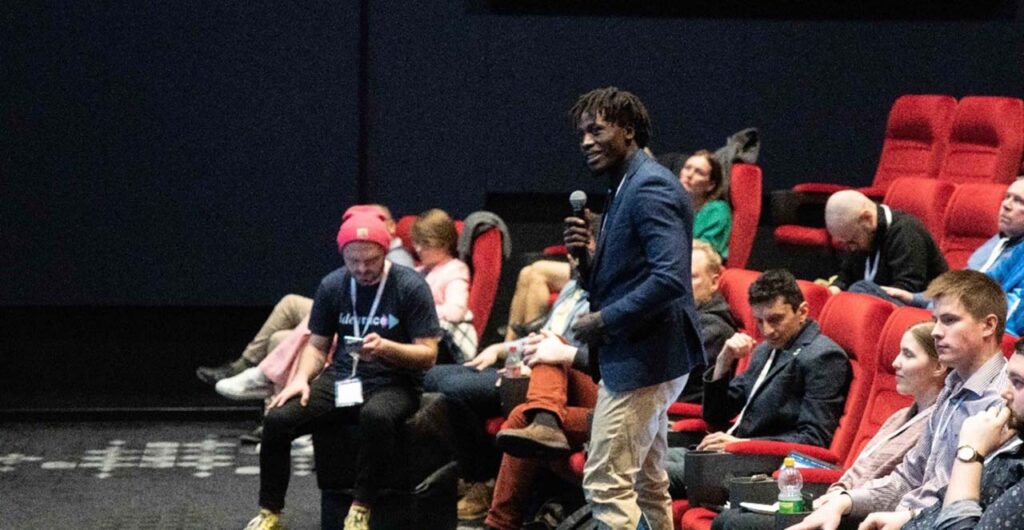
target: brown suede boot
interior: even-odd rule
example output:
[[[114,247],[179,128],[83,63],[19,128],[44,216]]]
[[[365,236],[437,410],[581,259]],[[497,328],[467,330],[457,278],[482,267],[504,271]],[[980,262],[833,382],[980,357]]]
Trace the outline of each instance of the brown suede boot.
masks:
[[[506,429],[498,432],[495,442],[498,448],[510,455],[521,458],[551,458],[569,455],[571,450],[564,432],[559,428],[532,422],[527,427],[518,429]]]

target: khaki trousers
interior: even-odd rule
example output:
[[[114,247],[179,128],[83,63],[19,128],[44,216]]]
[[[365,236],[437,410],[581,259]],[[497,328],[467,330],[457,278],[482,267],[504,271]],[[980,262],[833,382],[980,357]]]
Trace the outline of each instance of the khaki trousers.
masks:
[[[654,530],[672,530],[671,499],[668,491],[669,481],[665,466],[667,447],[668,408],[685,386],[688,374],[667,382],[620,393],[610,391],[600,382],[592,429],[589,453],[584,469],[583,486],[599,528],[618,530],[632,530],[637,528],[642,512]]]

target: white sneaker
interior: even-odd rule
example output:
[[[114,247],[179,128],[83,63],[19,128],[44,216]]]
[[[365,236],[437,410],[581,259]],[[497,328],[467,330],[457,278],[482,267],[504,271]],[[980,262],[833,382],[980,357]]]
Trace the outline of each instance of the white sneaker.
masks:
[[[271,395],[274,389],[273,384],[257,367],[251,367],[232,377],[222,379],[216,383],[215,388],[218,393],[225,397],[235,400],[248,400],[263,399]]]

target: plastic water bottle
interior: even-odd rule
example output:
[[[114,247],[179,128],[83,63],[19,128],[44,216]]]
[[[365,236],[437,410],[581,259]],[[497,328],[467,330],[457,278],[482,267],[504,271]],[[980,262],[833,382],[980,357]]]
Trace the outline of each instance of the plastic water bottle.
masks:
[[[524,341],[521,339],[511,342],[507,349],[507,354],[505,362],[505,377],[512,378],[518,378],[522,376],[522,352]]]
[[[804,502],[802,494],[802,489],[803,481],[801,473],[795,466],[794,458],[788,457],[784,459],[783,466],[780,471],[777,483],[780,492],[778,498],[779,506],[778,513],[800,513],[804,511]]]

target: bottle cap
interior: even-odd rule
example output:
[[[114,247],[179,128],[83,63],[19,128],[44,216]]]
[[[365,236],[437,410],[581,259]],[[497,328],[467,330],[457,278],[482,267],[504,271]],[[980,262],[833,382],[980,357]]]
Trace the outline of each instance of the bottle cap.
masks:
[[[795,467],[795,462],[794,458],[790,457],[785,457],[783,463],[784,467]]]

